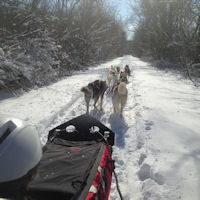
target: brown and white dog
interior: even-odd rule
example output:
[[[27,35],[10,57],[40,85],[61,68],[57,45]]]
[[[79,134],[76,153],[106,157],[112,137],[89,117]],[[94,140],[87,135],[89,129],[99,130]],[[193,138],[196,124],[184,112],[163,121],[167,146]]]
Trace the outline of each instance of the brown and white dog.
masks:
[[[127,85],[128,81],[128,76],[131,76],[131,72],[129,67],[130,66],[126,65],[123,72],[120,72],[120,80],[126,83]]]
[[[119,78],[121,81],[126,83],[127,84],[128,83],[128,79],[127,76],[128,76],[126,72],[124,71],[125,72],[120,72],[120,78]]]
[[[111,65],[111,68],[109,70],[107,79],[108,81],[108,85],[109,91],[111,91],[115,82],[119,79],[120,67],[115,67]]]
[[[123,116],[123,110],[126,104],[128,95],[128,91],[126,87],[126,83],[122,81],[118,81],[120,82],[115,82],[115,84],[113,88],[112,104],[113,104],[114,113],[116,113],[120,114],[121,119]]]
[[[102,110],[102,107],[104,94],[108,87],[106,83],[106,81],[99,80],[95,80],[95,81],[90,83],[86,86],[81,88],[81,90],[84,94],[84,96],[86,104],[87,109],[86,113],[89,114],[89,104],[91,99],[94,99],[94,108],[98,110],[96,104],[100,96],[100,110]]]

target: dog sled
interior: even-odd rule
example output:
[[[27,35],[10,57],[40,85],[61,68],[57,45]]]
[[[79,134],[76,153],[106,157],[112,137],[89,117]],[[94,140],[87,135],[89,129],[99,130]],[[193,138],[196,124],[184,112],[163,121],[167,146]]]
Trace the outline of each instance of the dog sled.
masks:
[[[26,193],[27,199],[35,199],[39,200],[45,199],[52,200],[50,199],[68,200],[66,199],[75,200],[93,200],[91,199],[107,200],[109,196],[113,171],[112,151],[112,147],[114,144],[114,133],[109,129],[97,120],[88,115],[82,115],[52,129],[49,133],[47,144],[44,146],[43,155],[38,168],[38,175],[37,179],[31,182],[27,194]]]

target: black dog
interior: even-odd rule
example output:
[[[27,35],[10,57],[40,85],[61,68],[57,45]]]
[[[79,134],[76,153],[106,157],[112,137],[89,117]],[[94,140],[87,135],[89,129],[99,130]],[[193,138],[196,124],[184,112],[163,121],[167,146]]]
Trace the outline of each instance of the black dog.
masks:
[[[97,108],[96,104],[100,96],[101,101],[100,104],[100,110],[102,110],[102,106],[104,94],[108,87],[106,83],[106,81],[99,80],[95,80],[95,81],[90,83],[86,86],[81,88],[81,90],[84,94],[86,104],[87,108],[87,112],[86,112],[88,115],[89,111],[89,103],[91,98],[95,99],[94,100],[94,108],[97,109]]]

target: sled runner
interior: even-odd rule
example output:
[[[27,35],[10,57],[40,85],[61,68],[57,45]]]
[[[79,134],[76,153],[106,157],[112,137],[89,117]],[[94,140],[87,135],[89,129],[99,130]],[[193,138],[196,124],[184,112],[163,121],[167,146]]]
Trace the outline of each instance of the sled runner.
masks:
[[[49,133],[47,143],[43,148],[44,150],[42,158],[38,167],[38,177],[30,183],[27,195],[28,199],[35,199],[39,200],[41,199],[76,200],[93,200],[91,199],[107,200],[110,192],[111,180],[112,179],[113,165],[111,157],[112,151],[112,147],[114,144],[114,133],[109,129],[97,120],[87,115],[82,115],[52,129]]]

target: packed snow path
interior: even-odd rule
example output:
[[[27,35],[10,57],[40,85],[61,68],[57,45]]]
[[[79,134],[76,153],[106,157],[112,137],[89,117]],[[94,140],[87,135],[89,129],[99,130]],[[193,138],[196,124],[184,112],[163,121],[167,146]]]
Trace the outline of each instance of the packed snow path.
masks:
[[[84,72],[78,72],[71,76],[67,77],[52,85],[30,91],[19,97],[15,97],[2,99],[3,94],[0,94],[0,114],[7,113],[21,118],[36,127],[43,144],[45,144],[47,136],[49,130],[62,123],[77,116],[85,113],[86,108],[83,95],[80,91],[80,88],[97,79],[106,80],[109,67],[112,65],[119,65],[122,71],[126,63],[130,66],[132,73],[127,86],[128,90],[128,101],[124,111],[124,120],[113,114],[113,110],[111,101],[111,97],[108,93],[104,99],[103,107],[104,111],[95,113],[92,107],[90,107],[90,114],[112,129],[116,133],[113,157],[116,161],[116,172],[118,176],[120,188],[124,199],[129,200],[199,200],[200,198],[200,127],[200,93],[199,89],[193,86],[191,82],[182,79],[176,75],[158,70],[137,58],[130,56],[124,56],[96,67],[92,67]],[[116,187],[114,178],[109,200],[115,200],[119,199]]]

